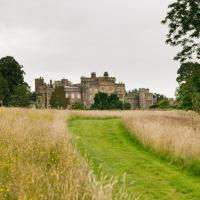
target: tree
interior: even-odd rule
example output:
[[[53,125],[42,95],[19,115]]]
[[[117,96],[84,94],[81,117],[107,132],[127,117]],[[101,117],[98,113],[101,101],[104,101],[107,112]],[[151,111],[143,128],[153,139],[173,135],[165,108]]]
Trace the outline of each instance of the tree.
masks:
[[[113,94],[109,95],[106,93],[102,93],[100,92],[96,94],[94,99],[94,103],[91,107],[91,109],[108,110],[112,110],[119,109],[117,110],[130,109],[131,107],[132,106],[128,103],[124,103],[121,101],[120,101],[118,96],[116,95],[118,94]]]
[[[157,103],[158,103],[163,100],[166,100],[167,98],[167,97],[161,94],[156,94]]]
[[[166,43],[171,45],[174,46],[181,46],[182,50],[178,53],[174,59],[176,60],[180,60],[182,62],[186,61],[186,60],[195,58],[200,59],[200,1],[198,0],[175,0],[177,1],[169,5],[169,12],[168,12],[166,17],[165,18],[162,22],[164,24],[168,24],[169,29],[169,33],[167,34],[167,38]]]
[[[94,100],[94,104],[90,107],[93,109],[105,110],[108,109],[109,105],[108,107],[108,94],[106,93],[98,92],[95,96]]]
[[[24,83],[15,88],[13,94],[11,95],[10,106],[19,107],[28,107],[31,103],[31,95],[30,88],[27,83]]]
[[[24,72],[22,69],[23,67],[13,58],[14,57],[8,56],[0,59],[0,74],[6,82],[7,86],[6,92],[3,94],[5,95],[4,102],[5,105],[9,105],[9,102],[12,95],[16,88],[24,83],[24,77],[23,77],[25,73]]]
[[[74,103],[72,105],[72,109],[77,110],[83,110],[84,108],[84,107],[83,103],[79,102]]]
[[[30,97],[32,102],[35,103],[36,103],[36,98],[37,100],[36,96],[37,96],[35,92],[31,92],[31,93]]]
[[[167,99],[165,99],[161,100],[158,104],[158,108],[165,109],[169,108],[170,107],[169,102]]]
[[[65,96],[64,87],[60,86],[59,87],[55,87],[55,89],[52,94],[50,101],[51,107],[54,108],[66,108],[67,104],[67,102]]]
[[[6,81],[2,76],[0,73],[0,105],[2,105],[6,96],[7,95],[9,90],[8,91],[8,86]]]
[[[187,110],[191,109],[196,111],[200,111],[200,68],[200,64],[188,62],[189,63],[183,63],[179,69],[178,72],[177,82],[179,83],[179,87],[177,90],[177,101],[179,102],[180,108],[187,109]]]
[[[131,104],[127,102],[125,102],[123,106],[125,107],[122,109],[126,110],[130,110],[131,108]]]

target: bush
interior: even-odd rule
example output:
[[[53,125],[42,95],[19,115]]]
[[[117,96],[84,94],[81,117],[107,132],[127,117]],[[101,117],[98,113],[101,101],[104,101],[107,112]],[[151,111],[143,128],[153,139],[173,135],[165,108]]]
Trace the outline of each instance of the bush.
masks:
[[[72,105],[72,109],[77,110],[84,110],[84,104],[80,102],[76,102],[78,103],[73,103]]]
[[[128,103],[124,103],[118,99],[120,98],[115,94],[108,95],[107,93],[102,93],[100,92],[96,94],[94,99],[94,103],[91,107],[91,109],[102,110],[126,110],[131,109],[131,105]]]
[[[158,103],[158,108],[165,109],[169,108],[170,106],[169,101],[166,99],[162,100]]]

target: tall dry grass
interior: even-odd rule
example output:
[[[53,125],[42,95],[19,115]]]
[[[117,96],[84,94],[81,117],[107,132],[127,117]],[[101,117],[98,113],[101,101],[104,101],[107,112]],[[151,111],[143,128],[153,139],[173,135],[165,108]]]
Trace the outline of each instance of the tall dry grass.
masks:
[[[100,181],[97,181],[92,171],[88,168],[87,163],[83,160],[70,142],[69,137],[69,133],[67,129],[67,119],[70,114],[66,111],[14,109],[14,108],[9,109],[1,108],[0,111],[0,199],[36,200],[49,200],[53,199],[58,200],[74,200],[83,199],[108,200],[113,199],[112,193],[115,181],[107,181],[102,176]],[[127,196],[125,192],[119,192],[115,197],[115,199],[127,199]]]
[[[173,159],[183,160],[181,162],[187,162],[191,160],[196,160],[200,161],[200,115],[196,113],[192,112],[178,111],[94,111],[82,112],[78,111],[80,112],[75,112],[76,115],[84,116],[97,117],[120,117],[123,119],[124,123],[129,130],[137,136],[141,143],[149,147],[158,153],[166,154]]]

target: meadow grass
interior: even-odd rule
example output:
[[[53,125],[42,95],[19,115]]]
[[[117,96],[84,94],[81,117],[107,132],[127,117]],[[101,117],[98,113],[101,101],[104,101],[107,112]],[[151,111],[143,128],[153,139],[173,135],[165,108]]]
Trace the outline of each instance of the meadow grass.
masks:
[[[80,199],[93,200],[108,200],[113,199],[113,185],[115,184],[114,180],[107,180],[102,175],[98,181],[86,162],[80,156],[70,141],[70,135],[67,128],[67,120],[70,113],[65,111],[43,110],[13,109],[1,108],[0,111],[0,199],[11,200],[76,200]],[[127,194],[124,192],[119,192],[115,199],[127,199]]]
[[[88,160],[82,159],[71,140],[72,136],[68,130],[67,126],[67,122],[70,117],[74,115],[79,116],[79,121],[83,117],[87,117],[89,121],[94,122],[92,118],[95,117],[100,121],[119,120],[120,117],[126,127],[126,131],[120,131],[112,127],[114,125],[104,126],[105,130],[110,127],[108,131],[119,133],[124,133],[125,137],[127,136],[127,131],[135,137],[134,141],[138,143],[133,150],[128,141],[133,145],[133,140],[129,137],[126,138],[127,150],[125,145],[123,150],[128,156],[120,153],[125,160],[129,160],[135,153],[138,146],[143,149],[143,153],[138,155],[138,160],[146,155],[144,150],[152,151],[161,157],[175,163],[191,172],[195,175],[199,175],[200,169],[200,116],[192,112],[166,111],[70,111],[41,110],[29,109],[4,108],[0,108],[0,199],[16,200],[61,199],[67,199],[71,200],[82,199],[108,200],[113,199],[129,199],[124,186],[116,189],[117,181],[111,177],[107,178],[101,174],[97,178],[91,169],[88,165]],[[184,174],[185,178],[182,177],[180,186],[186,189],[184,191],[180,188],[172,191],[188,194],[188,198],[199,196],[196,192],[196,185],[193,177]],[[152,161],[156,171],[160,169],[158,164],[163,161],[157,156],[148,154],[146,158],[149,162],[144,165],[138,165],[142,168]],[[125,171],[131,171],[132,163],[124,163],[129,169],[120,167],[121,171],[113,167],[117,173],[111,173],[108,170],[108,175],[121,175]],[[133,177],[129,183],[142,188],[140,184],[150,173],[148,169],[144,168],[143,175],[139,181],[134,182]],[[92,124],[89,125],[85,124],[85,128],[95,133],[99,127]],[[174,178],[174,182],[167,182],[172,185],[177,184],[180,177],[174,173],[168,175]],[[93,142],[98,142],[98,137],[91,140],[87,147],[91,146]],[[109,150],[109,145],[113,146],[109,144],[99,151],[105,152]],[[153,185],[158,184],[156,178],[151,180]],[[133,195],[137,196],[141,191],[136,189]],[[121,148],[120,143],[114,147],[116,150]],[[165,163],[170,169],[176,167]],[[149,186],[147,183],[147,192],[151,193]],[[120,165],[121,159],[118,160],[114,163]],[[113,158],[108,163],[112,166]],[[163,173],[161,181],[166,178]],[[164,192],[158,192],[158,197]],[[187,188],[190,184],[193,188]],[[83,125],[83,129],[80,133],[85,130]],[[117,153],[114,154],[118,158]],[[164,180],[164,185],[167,184]]]
[[[185,169],[190,173],[196,176],[200,176],[200,115],[196,113],[192,112],[178,111],[86,111],[77,111],[72,113],[84,117],[106,118],[113,117],[117,117],[122,118],[125,125],[130,131],[139,141],[147,149],[157,154],[161,158],[173,163]]]
[[[185,173],[177,167],[159,158],[154,154],[145,150],[144,146],[135,138],[133,136],[134,132],[130,132],[124,125],[124,122],[120,119],[105,119],[103,116],[102,120],[94,118],[82,118],[74,118],[70,120],[69,127],[73,135],[79,149],[83,156],[88,155],[96,174],[98,174],[100,165],[102,172],[111,177],[114,176],[118,176],[120,181],[118,183],[115,187],[115,191],[117,191],[124,186],[124,174],[126,174],[125,188],[132,197],[136,199],[161,199],[165,200],[172,199],[180,200],[189,199],[200,199],[200,179]]]

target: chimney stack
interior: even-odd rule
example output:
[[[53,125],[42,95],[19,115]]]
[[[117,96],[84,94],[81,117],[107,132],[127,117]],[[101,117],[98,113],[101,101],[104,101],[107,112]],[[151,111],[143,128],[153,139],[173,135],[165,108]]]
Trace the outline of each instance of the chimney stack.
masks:
[[[91,73],[91,78],[96,78],[96,73],[94,72]]]

